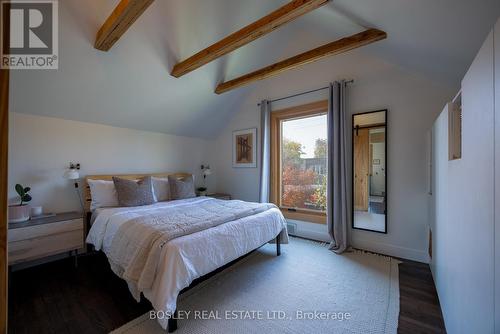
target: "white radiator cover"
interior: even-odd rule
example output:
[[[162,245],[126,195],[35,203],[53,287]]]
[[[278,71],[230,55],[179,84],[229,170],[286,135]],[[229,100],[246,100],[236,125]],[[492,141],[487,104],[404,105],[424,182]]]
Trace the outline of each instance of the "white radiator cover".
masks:
[[[289,219],[287,219],[287,224],[295,227],[294,233],[289,231],[289,234],[300,237],[321,241],[326,242],[331,242],[326,225],[307,222]]]

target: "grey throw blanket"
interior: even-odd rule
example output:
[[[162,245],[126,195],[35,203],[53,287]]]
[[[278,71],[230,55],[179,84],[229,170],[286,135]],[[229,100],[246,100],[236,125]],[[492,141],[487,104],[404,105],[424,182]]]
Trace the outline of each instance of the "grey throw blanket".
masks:
[[[236,200],[228,201],[208,198],[204,201],[180,206],[158,208],[150,211],[126,222],[119,228],[113,239],[111,248],[108,257],[114,272],[128,282],[130,288],[136,290],[136,294],[152,286],[163,245],[172,239],[197,232],[235,220],[266,211],[276,206],[272,204],[264,203],[253,203]]]

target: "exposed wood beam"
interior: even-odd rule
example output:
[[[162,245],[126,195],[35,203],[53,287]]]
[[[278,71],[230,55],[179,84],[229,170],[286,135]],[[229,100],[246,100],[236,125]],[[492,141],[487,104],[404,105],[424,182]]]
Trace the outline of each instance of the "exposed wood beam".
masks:
[[[376,29],[370,29],[360,33],[326,44],[317,48],[295,56],[258,70],[218,85],[215,91],[216,94],[220,94],[244,85],[276,75],[280,73],[306,64],[311,63],[326,57],[343,53],[360,47],[386,38],[387,34],[383,31]]]
[[[137,19],[149,6],[154,0],[121,0],[114,10],[101,27],[97,34],[94,46],[97,49],[104,51],[108,51]]]
[[[210,62],[247,44],[271,32],[281,26],[321,6],[327,3],[330,0],[294,0],[262,18],[239,30],[183,61],[175,65],[171,73],[173,77],[180,77]]]

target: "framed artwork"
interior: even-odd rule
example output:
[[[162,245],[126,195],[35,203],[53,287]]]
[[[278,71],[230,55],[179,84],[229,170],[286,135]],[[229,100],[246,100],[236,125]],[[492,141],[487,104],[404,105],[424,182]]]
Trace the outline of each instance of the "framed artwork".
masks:
[[[233,167],[242,168],[257,168],[257,128],[252,128],[250,129],[239,130],[233,132],[233,143],[232,147]]]

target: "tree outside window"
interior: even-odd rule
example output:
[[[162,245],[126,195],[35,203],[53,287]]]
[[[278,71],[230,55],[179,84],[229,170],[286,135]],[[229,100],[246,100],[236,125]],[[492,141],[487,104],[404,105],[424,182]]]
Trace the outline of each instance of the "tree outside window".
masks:
[[[282,194],[281,205],[285,207],[307,209],[321,211],[325,211],[327,202],[326,195],[326,184],[327,140],[323,138],[316,139],[314,150],[314,157],[306,159],[303,145],[299,142],[287,138],[283,138],[282,143]]]

